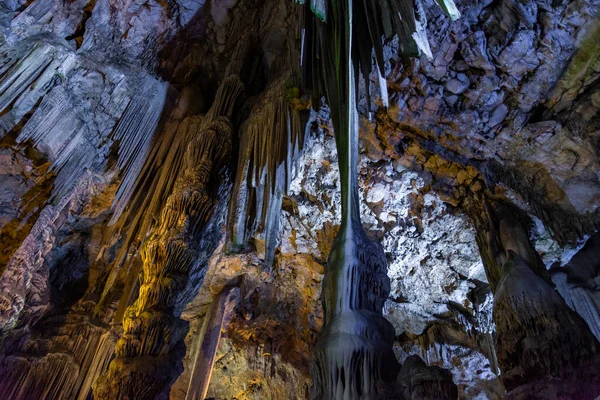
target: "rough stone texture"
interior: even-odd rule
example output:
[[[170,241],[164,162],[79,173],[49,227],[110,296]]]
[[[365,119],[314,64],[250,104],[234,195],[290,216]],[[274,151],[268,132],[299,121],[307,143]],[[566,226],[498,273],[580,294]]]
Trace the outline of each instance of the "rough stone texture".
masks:
[[[566,304],[579,313],[598,337],[599,273],[596,263],[599,194],[598,75],[599,69],[597,1],[457,1],[463,17],[453,23],[425,0],[433,59],[402,60],[396,53],[397,42],[387,44],[385,56],[391,107],[376,111],[373,121],[361,120],[360,196],[363,225],[386,251],[392,288],[384,313],[396,330],[395,352],[400,363],[412,355],[450,371],[461,397],[498,399],[504,397],[494,347],[496,329],[492,319],[494,275],[486,276],[476,237],[490,233],[471,219],[470,204],[483,216],[482,197],[516,204],[530,225],[533,241]],[[249,30],[258,37],[247,67],[248,101],[234,123],[243,121],[267,85],[288,68],[287,48],[298,40],[290,1],[249,1],[179,2],[7,0],[0,2],[0,245],[2,274],[2,341],[0,398],[85,398],[113,356],[116,338],[121,334],[119,304],[128,306],[129,293],[136,292],[137,253],[146,231],[127,239],[124,230],[107,227],[114,198],[128,199],[118,189],[161,139],[162,149],[170,147],[165,134],[153,136],[162,110],[168,115],[173,102],[195,114],[207,111],[237,41]],[[309,355],[322,323],[319,297],[324,265],[339,225],[338,173],[330,120],[325,107],[314,123],[304,156],[295,163],[297,174],[282,202],[282,236],[271,270],[263,266],[266,254],[264,238],[252,237],[244,254],[228,254],[224,242],[211,260],[204,288],[182,315],[190,323],[184,369],[169,394],[176,399],[185,398],[198,331],[208,303],[224,285],[241,278],[242,302],[233,314],[219,349],[209,395],[218,398],[307,398],[310,386]],[[585,390],[541,380],[512,390],[508,398],[528,398],[534,393],[543,398],[586,398]],[[130,266],[119,262],[122,254],[133,254]],[[483,258],[502,262],[502,257],[482,251]],[[550,285],[547,298],[562,302]],[[359,109],[367,114],[366,98],[360,97]]]
[[[435,7],[427,8],[433,58],[432,63],[421,60],[403,63],[391,56],[387,80],[392,89],[390,95],[397,103],[386,111],[394,122],[401,122],[400,129],[410,128],[421,131],[419,140],[436,153],[465,165],[472,165],[489,181],[513,188],[531,206],[533,211],[550,229],[561,245],[576,242],[596,229],[598,218],[597,204],[599,191],[597,146],[595,111],[589,111],[589,118],[565,118],[570,112],[583,113],[583,106],[573,101],[575,91],[595,93],[597,54],[592,43],[597,43],[598,30],[594,25],[598,2],[590,1],[577,6],[569,2],[552,3],[544,1],[525,8],[518,1],[476,2],[468,6],[458,3],[464,17],[450,23],[437,13]],[[406,149],[406,133],[386,129],[386,140],[396,147],[400,139]],[[446,95],[443,90],[449,86],[455,92],[463,91],[457,95]],[[463,77],[467,77],[470,84],[465,90]],[[567,72],[561,81],[561,74],[565,68]],[[579,121],[575,130],[572,121]]]
[[[443,321],[455,326],[455,330],[444,338],[436,336],[432,341],[417,341],[420,345],[412,346],[403,340],[396,345],[401,360],[407,354],[432,354],[428,362],[452,370],[462,393],[474,397],[481,392],[502,392],[492,387],[498,385],[491,357],[488,337],[494,329],[491,319],[491,301],[485,306],[474,303],[474,292],[487,285],[485,276],[472,229],[466,217],[457,213],[451,205],[444,203],[432,189],[432,175],[426,172],[410,171],[398,161],[380,162],[366,135],[361,141],[363,150],[359,166],[359,182],[362,220],[369,233],[381,242],[388,260],[392,289],[384,311],[386,318],[392,322],[397,334],[426,335],[428,325]],[[324,131],[306,138],[307,152],[299,159],[297,176],[292,182],[287,202],[284,200],[284,217],[281,249],[283,253],[312,254],[324,263],[340,223],[339,215],[340,195],[336,188],[339,177],[334,139]],[[455,309],[453,303],[467,308],[466,317]],[[317,126],[326,127],[327,121],[319,118],[317,122]],[[446,339],[461,336],[460,340]],[[491,388],[483,388],[487,383]]]
[[[186,346],[191,349],[184,360],[185,370],[171,391],[171,398],[177,399],[184,398],[187,387],[187,377],[191,368],[193,350],[198,345],[195,341],[207,305],[224,286],[233,282],[238,282],[242,298],[231,319],[221,341],[207,397],[224,398],[242,397],[252,399],[307,398],[310,387],[309,367],[311,347],[322,324],[322,311],[319,303],[320,287],[323,276],[323,266],[306,254],[276,256],[273,269],[265,269],[262,261],[255,253],[233,256],[226,256],[222,245],[210,261],[203,288],[187,308],[182,317],[190,319],[190,332],[186,339]]]
[[[450,372],[439,367],[432,366],[428,366],[417,356],[410,356],[404,362],[401,370],[398,376],[398,384],[402,391],[403,399],[420,400],[438,399],[441,400],[454,400],[458,399],[458,390],[452,379]]]
[[[100,175],[85,174],[75,185],[69,196],[62,198],[56,206],[50,205],[45,207],[28,235],[10,260],[0,279],[0,285],[2,292],[0,299],[0,329],[10,329],[19,321],[23,323],[33,323],[42,316],[49,306],[49,270],[44,258],[52,250],[58,228],[64,224],[70,213],[77,214],[81,213],[89,201],[91,197],[98,193],[106,183]]]
[[[0,171],[2,171],[0,179],[0,239],[3,244],[2,252],[0,256],[0,272],[4,270],[10,259],[21,243],[29,233],[46,201],[52,184],[52,177],[42,184],[47,167],[43,160],[31,155],[28,157],[26,151],[19,151],[12,147],[5,147],[0,144]]]

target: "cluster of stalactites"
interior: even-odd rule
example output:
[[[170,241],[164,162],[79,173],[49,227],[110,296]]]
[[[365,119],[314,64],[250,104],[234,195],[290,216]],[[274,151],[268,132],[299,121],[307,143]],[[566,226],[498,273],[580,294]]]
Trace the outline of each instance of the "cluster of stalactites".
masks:
[[[271,266],[280,235],[280,218],[282,198],[287,192],[293,173],[293,168],[303,146],[307,111],[293,108],[289,93],[298,88],[293,88],[285,92],[285,79],[280,79],[272,84],[252,110],[251,115],[241,130],[237,172],[229,212],[229,239],[233,250],[242,250],[247,244],[248,239],[257,234],[265,240],[265,262]]]
[[[31,337],[19,337],[16,343],[9,338],[7,342],[11,344],[5,348],[0,365],[0,398],[18,400],[41,399],[72,399],[83,400],[88,399],[94,381],[106,368],[114,353],[115,341],[112,333],[100,327],[90,324],[87,319],[72,313],[73,315],[49,318],[43,328],[52,333]]]
[[[352,78],[357,80],[360,71],[363,75],[366,87],[365,95],[370,108],[370,82],[369,77],[372,71],[372,54],[374,50],[383,106],[387,106],[387,85],[384,77],[385,59],[382,39],[398,35],[400,50],[405,56],[417,56],[422,53],[432,59],[432,55],[426,33],[426,16],[420,0],[356,0],[352,1],[328,0],[296,0],[300,4],[306,5],[301,16],[303,21],[302,40],[302,58],[303,84],[316,98],[326,94],[331,104],[333,95],[327,86],[333,80],[343,78],[337,75],[341,71],[332,69],[329,60],[339,54],[346,54],[348,59],[352,61],[356,74]],[[436,0],[444,12],[453,20],[460,18],[460,13],[452,0]],[[332,40],[335,32],[351,30],[352,42],[352,50],[339,41]]]
[[[99,398],[118,397],[152,398],[165,391],[177,372],[178,358],[172,355],[181,344],[187,330],[187,323],[179,318],[183,308],[189,299],[190,277],[195,276],[201,282],[208,254],[199,248],[199,239],[213,212],[217,197],[218,178],[223,167],[230,157],[233,132],[233,127],[229,120],[237,99],[243,91],[243,85],[237,76],[231,76],[223,81],[212,108],[205,117],[195,116],[184,118],[176,134],[189,139],[182,157],[181,170],[177,173],[173,190],[162,207],[160,218],[142,247],[141,254],[143,262],[138,299],[126,310],[123,322],[123,334],[117,344],[115,353],[117,358],[111,365],[106,381],[100,383],[96,394]],[[163,370],[168,366],[171,370],[167,373]]]
[[[180,297],[186,284],[187,279],[198,263],[195,244],[202,227],[206,224],[214,206],[214,200],[208,188],[208,183],[214,170],[213,163],[217,166],[230,151],[232,130],[231,125],[222,119],[213,122],[202,130],[202,117],[190,117],[182,123],[180,130],[194,129],[198,131],[197,136],[188,144],[184,159],[184,167],[181,174],[177,179],[173,193],[168,198],[156,227],[142,249],[143,273],[140,278],[140,294],[138,299],[128,310],[124,319],[124,335],[117,345],[117,356],[130,357],[142,355],[152,355],[167,354],[172,345],[169,341],[173,331],[177,331],[171,322],[172,316],[182,306]],[[148,334],[156,335],[151,338],[144,338]],[[170,331],[157,334],[163,330]]]
[[[101,67],[57,43],[41,41],[29,45],[23,44],[13,49],[6,49],[7,45],[0,46],[0,51],[9,53],[0,63],[0,137],[13,130],[21,123],[25,124],[16,139],[19,143],[31,141],[45,152],[52,163],[50,170],[57,175],[52,196],[57,199],[64,197],[84,170],[108,158],[111,146],[118,143],[118,153],[117,168],[123,171],[124,179],[116,199],[115,212],[116,219],[132,193],[132,185],[150,150],[152,140],[167,98],[168,84],[145,74],[130,75],[114,69]],[[91,75],[102,73],[107,83],[115,85],[108,92],[114,110],[104,110],[105,115],[97,118],[107,125],[105,127],[89,121],[89,114],[97,111],[90,107],[95,101],[88,99],[74,102],[82,89],[77,87],[82,71]],[[120,121],[114,127],[115,119]],[[31,118],[26,116],[33,111]]]
[[[126,170],[116,195],[112,208],[114,212],[110,222],[114,231],[123,234],[126,240],[115,264],[119,267],[124,263],[132,245],[138,240],[143,240],[155,222],[155,217],[161,210],[173,188],[183,164],[183,158],[187,144],[194,138],[184,131],[180,132],[179,126],[192,107],[194,92],[186,88],[179,96],[178,100],[164,119],[164,124],[160,126],[160,133],[151,137],[152,145],[142,158],[137,157],[123,165]],[[222,116],[231,119],[236,105],[242,93],[241,81],[239,77],[248,48],[248,38],[243,38],[238,44],[224,73],[224,78],[215,95],[215,103],[208,112],[205,120],[210,121]],[[125,132],[135,119],[133,112],[140,107],[135,106],[128,118],[129,107],[116,131],[116,138],[132,135]],[[115,273],[110,278],[107,287],[111,287],[118,268],[114,268]]]

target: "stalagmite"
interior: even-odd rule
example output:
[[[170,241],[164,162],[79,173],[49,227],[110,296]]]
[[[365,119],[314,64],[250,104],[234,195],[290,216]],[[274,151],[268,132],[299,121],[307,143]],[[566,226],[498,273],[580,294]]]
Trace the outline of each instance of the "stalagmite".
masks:
[[[494,293],[494,303],[493,316],[497,333],[495,347],[501,378],[509,394],[508,399],[545,399],[561,393],[557,398],[595,399],[600,393],[600,372],[598,365],[600,346],[583,319],[569,308],[562,297],[553,287],[541,260],[530,244],[528,235],[516,218],[519,212],[496,200],[491,200],[484,195],[477,203],[476,209],[471,209],[470,214],[478,230],[477,238],[489,281]]]
[[[227,314],[231,313],[239,295],[239,289],[229,286],[223,289],[213,300],[206,314],[202,328],[198,338],[199,342],[193,365],[192,375],[189,384],[186,400],[204,400],[207,392],[223,327],[223,323]]]
[[[382,382],[393,380],[399,371],[392,349],[394,331],[391,325],[382,315],[381,310],[390,290],[386,259],[380,247],[367,236],[362,226],[359,209],[357,169],[358,161],[358,123],[356,81],[360,70],[365,78],[367,101],[370,108],[369,89],[369,76],[372,68],[371,55],[374,48],[380,76],[384,73],[382,35],[389,37],[395,32],[399,35],[403,51],[410,55],[418,55],[418,49],[430,53],[424,33],[424,16],[419,12],[420,22],[416,20],[412,2],[389,0],[375,2],[356,0],[312,1],[305,6],[303,52],[303,84],[316,98],[325,95],[331,110],[340,170],[342,202],[342,222],[328,259],[322,294],[325,322],[321,335],[315,347],[311,372],[313,383],[311,397],[315,399],[344,399],[375,398],[382,395]],[[387,96],[383,90],[384,102]]]
[[[139,297],[127,310],[123,319],[123,333],[116,346],[116,357],[111,363],[108,374],[95,387],[94,396],[98,399],[153,399],[167,394],[171,384],[181,369],[183,339],[187,330],[187,323],[180,318],[183,307],[190,298],[190,292],[202,282],[205,270],[205,265],[211,250],[202,245],[199,239],[211,217],[216,201],[216,190],[220,184],[219,174],[230,156],[233,128],[230,121],[236,102],[244,88],[234,71],[230,70],[216,94],[214,103],[206,116],[187,117],[178,128],[178,135],[187,139],[182,168],[177,176],[172,193],[168,197],[163,207],[158,221],[141,250],[143,264],[140,279]]]

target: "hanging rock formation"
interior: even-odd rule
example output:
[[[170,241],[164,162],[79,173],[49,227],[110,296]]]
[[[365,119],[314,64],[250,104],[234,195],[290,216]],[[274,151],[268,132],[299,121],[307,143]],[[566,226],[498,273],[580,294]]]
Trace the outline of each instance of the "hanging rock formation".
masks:
[[[316,99],[323,94],[329,103],[339,158],[342,218],[340,228],[329,254],[322,295],[325,318],[323,330],[315,348],[312,370],[313,386],[312,399],[353,399],[382,396],[382,382],[393,380],[398,371],[397,362],[392,356],[393,328],[380,312],[389,293],[386,258],[380,247],[367,236],[361,223],[359,206],[357,168],[358,160],[358,141],[357,78],[362,71],[366,85],[367,101],[369,105],[369,75],[371,71],[371,52],[375,49],[383,106],[388,105],[386,80],[381,77],[384,67],[381,37],[398,33],[402,52],[408,55],[416,55],[421,51],[432,57],[424,29],[425,21],[420,2],[415,9],[411,3],[385,0],[377,3],[348,0],[312,1],[304,7],[303,54],[303,83]],[[456,19],[459,15],[452,1],[441,3]]]
[[[579,398],[594,399],[600,392],[598,369],[599,344],[584,320],[568,307],[564,299],[553,287],[551,280],[538,255],[531,246],[528,235],[521,224],[514,218],[519,212],[497,201],[484,199],[485,195],[480,199],[486,212],[473,217],[478,230],[478,242],[488,277],[494,293],[494,308],[493,315],[496,328],[496,338],[495,349],[502,380],[510,398],[519,399],[540,398]]]
[[[266,264],[272,266],[275,249],[279,245],[280,225],[279,215],[282,205],[282,198],[287,192],[293,173],[293,167],[303,147],[305,126],[307,121],[307,105],[301,103],[298,86],[290,75],[276,79],[253,107],[250,116],[241,129],[238,167],[229,212],[230,248],[235,251],[240,251],[247,247],[249,238],[257,236],[264,240]]]
[[[95,398],[124,398],[151,399],[166,395],[180,367],[182,341],[187,329],[183,320],[179,317],[192,289],[203,279],[205,265],[211,252],[210,248],[203,247],[199,239],[209,221],[215,205],[219,174],[230,156],[233,128],[230,121],[238,98],[244,88],[236,75],[230,74],[223,82],[207,115],[185,118],[177,131],[179,135],[188,138],[182,169],[179,173],[173,189],[162,210],[160,219],[142,249],[143,270],[140,279],[139,298],[126,310],[123,322],[123,334],[116,347],[116,358],[112,361],[105,381],[101,382],[95,391]]]
[[[502,267],[502,275],[494,294],[494,316],[497,332],[496,352],[504,383],[510,398],[548,398],[550,388],[545,389],[543,393],[538,393],[539,380],[553,380],[559,382],[545,382],[544,386],[550,387],[556,386],[556,399],[567,394],[573,398],[596,398],[600,393],[600,377],[598,369],[600,345],[591,332],[584,320],[567,306],[565,301],[549,283],[533,272],[526,257],[530,251],[527,236],[516,220],[504,219],[499,222],[502,242],[507,258]]]
[[[584,399],[597,397],[599,317],[598,229],[600,225],[599,92],[600,68],[598,0],[351,1],[227,0],[202,1],[0,0],[0,399],[167,398],[181,400],[204,392],[208,398],[303,399],[313,398],[371,398]],[[239,301],[219,326],[220,292],[233,282],[239,285]],[[215,327],[203,353],[198,351],[204,319]]]

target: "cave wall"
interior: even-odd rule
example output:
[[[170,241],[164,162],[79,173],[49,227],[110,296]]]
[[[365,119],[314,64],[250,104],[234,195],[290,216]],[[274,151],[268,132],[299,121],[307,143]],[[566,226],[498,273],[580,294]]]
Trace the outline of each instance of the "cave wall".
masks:
[[[252,44],[241,77],[247,87],[245,103],[231,120],[242,136],[249,115],[258,127],[272,114],[265,106],[290,102],[294,59],[291,49],[299,44],[295,8],[290,2],[217,1],[211,2],[115,2],[111,0],[60,2],[37,0],[32,2],[2,1],[0,21],[0,239],[0,329],[3,333],[0,392],[7,398],[86,398],[112,359],[126,307],[137,297],[140,247],[162,201],[138,202],[135,190],[163,173],[179,124],[189,115],[207,113],[239,40],[247,34]],[[383,311],[395,330],[394,352],[400,363],[418,354],[426,363],[448,369],[461,397],[497,399],[505,396],[497,358],[492,286],[498,277],[485,265],[487,256],[476,237],[483,231],[481,196],[490,196],[515,205],[562,298],[599,338],[597,242],[600,196],[598,153],[598,1],[525,3],[506,0],[457,2],[463,18],[452,22],[428,1],[424,1],[433,58],[404,59],[398,55],[397,39],[384,46],[390,107],[383,109],[378,93],[372,89],[373,119],[367,119],[367,99],[361,94],[359,181],[363,226],[385,249],[392,289]],[[240,302],[226,319],[207,396],[218,398],[308,398],[310,390],[310,353],[324,321],[319,299],[325,264],[340,223],[339,173],[330,117],[326,106],[313,116],[307,135],[292,142],[305,147],[304,153],[270,149],[263,158],[231,157],[229,179],[237,184],[235,171],[246,161],[259,167],[287,162],[289,183],[279,185],[275,205],[265,202],[266,214],[279,216],[267,222],[256,212],[238,254],[232,254],[224,216],[214,240],[218,246],[207,263],[206,277],[181,316],[189,325],[182,362],[183,370],[166,396],[185,399],[204,315],[209,304],[223,287],[233,282],[240,286]],[[257,200],[271,186],[244,182]],[[281,132],[274,130],[255,140],[253,151]],[[233,140],[233,152],[243,153],[243,141]],[[152,187],[157,200],[170,188]],[[292,98],[293,106],[304,112],[307,106]],[[233,211],[225,199],[218,206]]]

